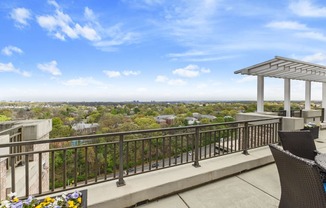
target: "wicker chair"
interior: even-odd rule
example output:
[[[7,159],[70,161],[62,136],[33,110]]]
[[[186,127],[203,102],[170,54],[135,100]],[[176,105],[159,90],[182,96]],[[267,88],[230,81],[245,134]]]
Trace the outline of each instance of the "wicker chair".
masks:
[[[287,151],[285,151],[278,146],[274,144],[270,144],[269,146],[273,155],[278,171],[280,180],[281,188],[281,196],[280,201],[279,208],[326,208],[326,196],[321,178],[319,173],[319,169],[314,161],[308,160],[294,155]]]
[[[312,160],[314,160],[314,158],[318,152],[317,152],[315,143],[312,135],[310,131],[308,130],[302,130],[300,131],[279,131],[278,134],[280,138],[280,140],[284,150],[288,150],[289,151],[293,154],[297,156]]]

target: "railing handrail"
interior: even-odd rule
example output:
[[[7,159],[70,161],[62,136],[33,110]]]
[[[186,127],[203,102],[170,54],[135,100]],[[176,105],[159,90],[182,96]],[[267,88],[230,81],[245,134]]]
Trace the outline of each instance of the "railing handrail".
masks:
[[[102,137],[108,137],[124,135],[137,134],[148,133],[157,132],[161,132],[174,130],[191,129],[202,128],[214,126],[226,125],[244,123],[249,123],[263,121],[275,120],[279,120],[281,119],[277,117],[275,118],[269,118],[259,119],[245,120],[233,122],[216,123],[212,124],[206,124],[190,126],[177,127],[163,128],[154,129],[138,130],[135,131],[117,132],[100,134],[90,135],[74,136],[70,137],[52,138],[48,140],[26,141],[18,142],[4,143],[0,144],[0,148],[16,146],[31,145],[37,144],[52,143],[68,141],[81,140],[89,140]],[[16,128],[23,127],[21,126],[20,126]]]

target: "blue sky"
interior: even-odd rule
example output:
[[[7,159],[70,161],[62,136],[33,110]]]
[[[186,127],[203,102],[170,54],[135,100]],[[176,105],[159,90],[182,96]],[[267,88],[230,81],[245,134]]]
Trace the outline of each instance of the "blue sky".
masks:
[[[321,0],[275,0],[271,1],[251,0],[239,0],[235,1],[219,0],[102,0],[1,0],[0,5],[0,100],[43,101],[127,101],[138,100],[142,101],[201,100],[256,100],[256,77],[235,75],[234,71],[271,59],[276,55],[326,65],[326,2]],[[265,100],[283,100],[283,79],[265,78]],[[292,81],[291,100],[304,100],[304,81]],[[312,99],[321,100],[321,83],[312,83]]]

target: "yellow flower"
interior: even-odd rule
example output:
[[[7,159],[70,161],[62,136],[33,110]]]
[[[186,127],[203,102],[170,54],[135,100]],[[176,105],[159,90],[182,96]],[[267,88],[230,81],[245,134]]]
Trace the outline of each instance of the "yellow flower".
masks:
[[[15,201],[15,203],[19,201],[19,200],[16,196],[13,200],[14,203]]]
[[[68,202],[68,207],[74,207],[74,202],[70,200]]]
[[[50,197],[46,197],[44,200],[44,202],[46,202],[50,203],[54,202],[54,199]]]
[[[81,203],[81,198],[80,196],[77,200],[78,203]]]

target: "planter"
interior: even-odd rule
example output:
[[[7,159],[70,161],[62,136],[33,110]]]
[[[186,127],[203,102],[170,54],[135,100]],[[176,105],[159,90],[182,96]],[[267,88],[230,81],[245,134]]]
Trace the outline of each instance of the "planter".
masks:
[[[307,127],[309,128],[306,127],[302,130],[309,130],[311,133],[313,137],[313,139],[317,139],[319,136],[319,126],[315,126],[317,127]]]

